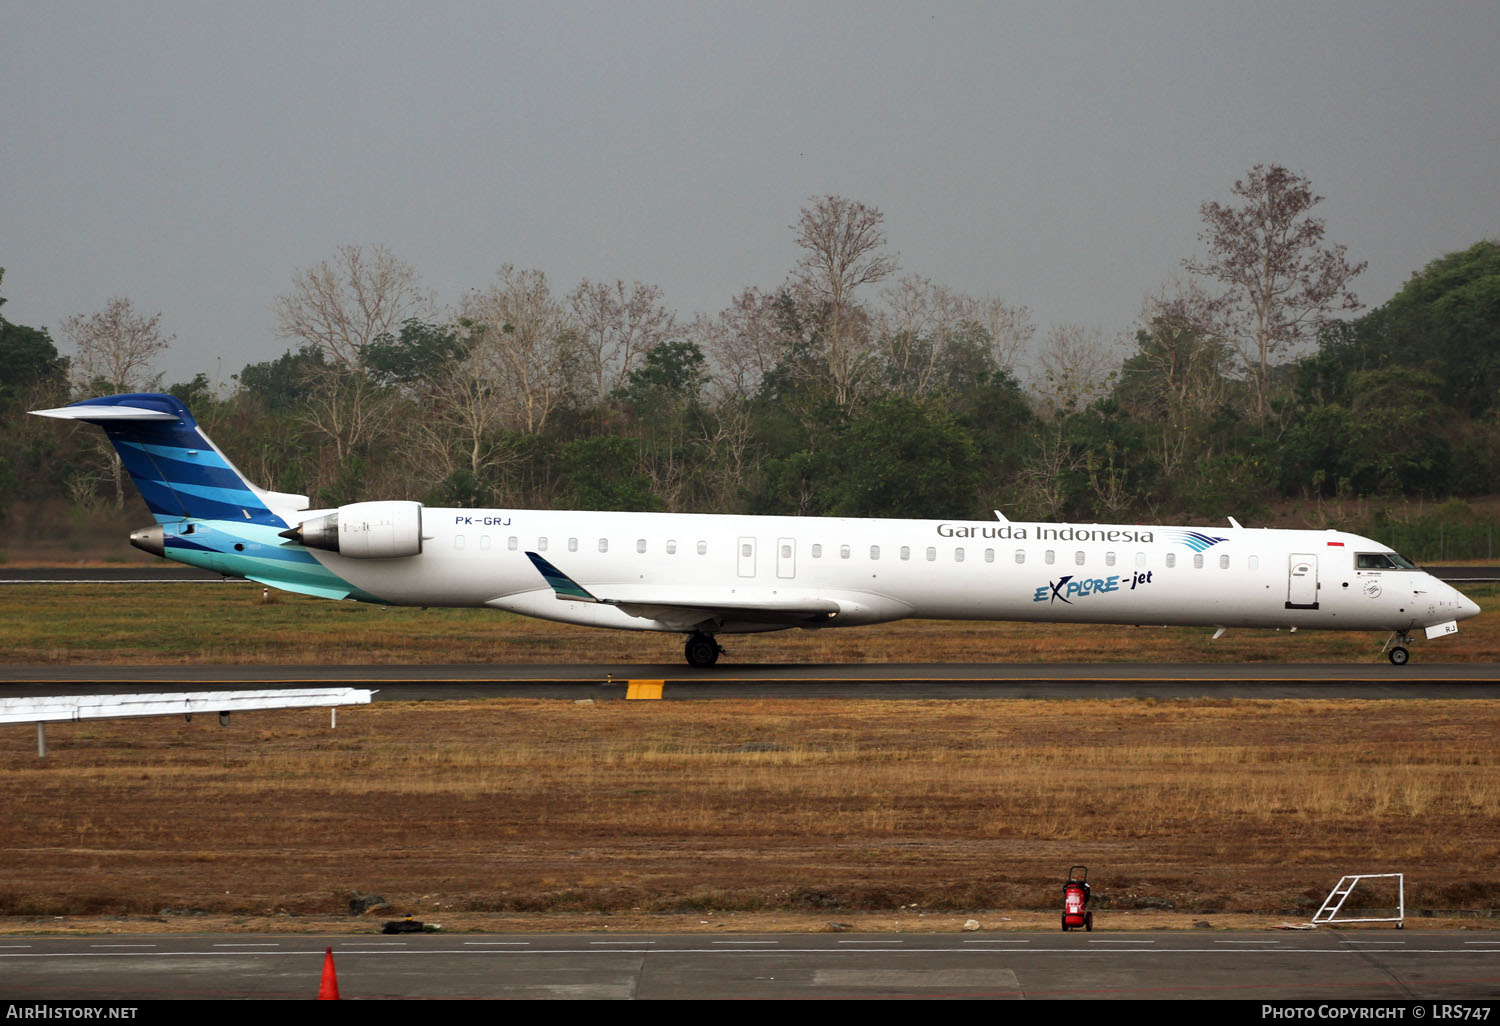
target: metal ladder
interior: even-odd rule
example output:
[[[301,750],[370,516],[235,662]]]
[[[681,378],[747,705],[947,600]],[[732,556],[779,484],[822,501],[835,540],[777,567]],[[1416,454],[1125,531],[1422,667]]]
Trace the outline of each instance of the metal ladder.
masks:
[[[1404,873],[1387,874],[1357,874],[1343,876],[1330,893],[1312,919],[1313,924],[1372,922],[1395,922],[1397,930],[1404,928]],[[1395,879],[1397,883],[1397,907],[1395,916],[1338,918],[1343,904],[1362,880]]]

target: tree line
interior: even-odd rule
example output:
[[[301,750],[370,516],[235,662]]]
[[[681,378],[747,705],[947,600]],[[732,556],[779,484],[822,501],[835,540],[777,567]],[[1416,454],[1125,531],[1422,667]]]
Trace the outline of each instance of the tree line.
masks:
[[[122,505],[129,493],[97,435],[23,417],[23,411],[98,394],[165,387],[185,401],[222,449],[258,484],[332,506],[357,499],[407,497],[438,505],[957,518],[1119,521],[1245,519],[1288,497],[1487,495],[1500,460],[1500,244],[1488,240],[1430,263],[1380,308],[1364,311],[1351,287],[1363,267],[1328,239],[1308,180],[1280,166],[1256,166],[1221,200],[1201,204],[1200,252],[1184,257],[1180,274],[1144,300],[1138,322],[1119,337],[1069,324],[1038,333],[1028,309],[997,296],[969,296],[901,268],[888,249],[879,209],[839,196],[813,198],[789,227],[799,256],[781,285],[746,288],[721,312],[681,321],[652,284],[584,281],[563,293],[539,270],[506,266],[452,309],[440,310],[415,269],[382,247],[343,246],[331,259],[297,272],[274,308],[284,355],[245,367],[220,391],[203,375],[164,384],[153,363],[172,340],[125,298],[58,324],[59,337],[0,318],[0,494],[25,502],[61,502],[80,510]]]

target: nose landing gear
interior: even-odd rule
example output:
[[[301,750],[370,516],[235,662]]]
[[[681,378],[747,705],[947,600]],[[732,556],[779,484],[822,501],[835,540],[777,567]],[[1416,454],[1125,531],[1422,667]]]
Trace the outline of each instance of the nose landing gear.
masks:
[[[1393,632],[1386,642],[1386,651],[1390,662],[1397,666],[1403,666],[1408,663],[1410,656],[1407,646],[1411,644],[1412,639],[1410,635],[1404,632],[1398,634]],[[1397,642],[1393,647],[1392,641]]]

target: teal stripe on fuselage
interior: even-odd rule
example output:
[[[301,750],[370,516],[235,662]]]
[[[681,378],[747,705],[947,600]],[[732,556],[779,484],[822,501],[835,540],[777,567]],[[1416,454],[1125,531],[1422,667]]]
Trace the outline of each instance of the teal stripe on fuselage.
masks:
[[[318,563],[307,549],[280,538],[277,527],[230,520],[204,520],[184,521],[180,519],[164,525],[166,546],[170,551],[178,538],[205,549],[210,549],[226,556],[250,555],[259,558],[290,563]],[[233,548],[237,544],[244,546],[240,551]]]
[[[184,521],[179,519],[162,525],[165,530],[165,553],[168,558],[229,576],[246,578],[287,591],[335,599],[350,598],[380,604],[384,599],[356,587],[323,565],[306,549],[280,538],[276,527],[235,521]],[[193,529],[191,534],[180,533],[190,524]]]

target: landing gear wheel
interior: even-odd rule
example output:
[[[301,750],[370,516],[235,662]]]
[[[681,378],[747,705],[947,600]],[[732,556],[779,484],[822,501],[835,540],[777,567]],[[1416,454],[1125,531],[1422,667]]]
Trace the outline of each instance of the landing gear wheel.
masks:
[[[1410,656],[1408,651],[1405,647],[1397,646],[1389,650],[1388,657],[1391,663],[1397,666],[1404,666],[1409,660]]]
[[[687,641],[685,647],[685,656],[688,663],[695,668],[709,668],[716,664],[722,650],[712,636],[700,633],[694,633]]]

